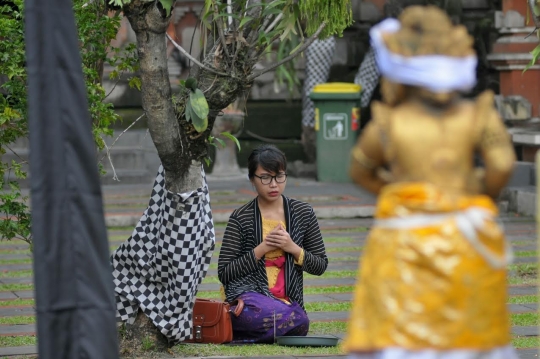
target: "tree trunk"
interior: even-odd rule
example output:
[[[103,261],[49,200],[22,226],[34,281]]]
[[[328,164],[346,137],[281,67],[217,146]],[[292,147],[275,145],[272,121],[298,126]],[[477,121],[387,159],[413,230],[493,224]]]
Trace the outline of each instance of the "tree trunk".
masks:
[[[191,162],[186,153],[182,153],[182,139],[185,135],[176,118],[171,98],[171,89],[167,65],[165,32],[170,19],[155,3],[147,4],[140,0],[136,0],[125,6],[124,11],[136,35],[141,81],[142,105],[148,120],[150,134],[166,173],[166,184],[169,189],[176,188],[175,184],[181,179],[181,175],[189,166]]]
[[[226,76],[218,76],[211,72],[196,67],[193,72],[198,81],[198,87],[205,93],[210,109],[207,129],[202,133],[198,133],[190,123],[185,120],[184,110],[189,90],[183,89],[178,98],[173,101],[167,65],[166,38],[165,34],[170,19],[162,8],[159,2],[148,2],[144,0],[133,0],[130,4],[125,5],[123,9],[136,35],[141,81],[142,105],[148,120],[149,131],[165,171],[165,186],[170,192],[183,193],[195,190],[203,186],[203,179],[201,175],[201,161],[207,154],[207,141],[218,113],[236,99],[247,88],[246,81],[236,80]],[[149,340],[155,342],[155,349],[163,351],[162,336],[145,314],[139,313],[135,324],[122,329],[121,351],[132,352],[135,344],[147,347]],[[208,44],[211,49],[213,44]]]
[[[198,80],[199,88],[205,93],[210,109],[208,121],[208,129],[202,133],[197,133],[191,124],[185,120],[184,111],[187,92],[181,93],[176,108],[173,103],[167,63],[166,40],[165,33],[170,19],[160,7],[159,2],[149,4],[139,0],[134,0],[123,9],[136,35],[140,69],[142,100],[142,105],[147,117],[150,134],[165,170],[167,188],[174,192],[184,192],[198,188],[202,182],[200,171],[201,160],[207,155],[207,141],[217,114],[235,100],[239,94],[243,93],[245,87],[237,80],[217,75],[203,69],[197,69],[195,76]]]

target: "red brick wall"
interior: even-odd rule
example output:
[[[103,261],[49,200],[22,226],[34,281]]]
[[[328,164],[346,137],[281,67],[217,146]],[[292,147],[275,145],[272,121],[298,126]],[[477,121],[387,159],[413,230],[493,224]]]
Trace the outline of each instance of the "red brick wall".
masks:
[[[526,17],[527,15],[527,10],[528,6],[526,0],[503,0],[502,7],[502,11],[505,12],[511,10],[518,11],[522,16]]]
[[[538,151],[538,147],[532,146],[525,146],[521,149],[522,161],[529,162],[535,162],[536,151],[537,152]]]
[[[540,113],[538,104],[540,100],[540,70],[529,70],[524,73],[521,71],[500,71],[500,87],[502,96],[520,95],[526,98],[532,104],[532,116],[536,117],[540,116]]]
[[[493,53],[528,53],[532,51],[539,43],[533,42],[528,42],[522,41],[524,42],[496,42],[493,46]],[[521,40],[521,38],[517,38],[517,40]]]

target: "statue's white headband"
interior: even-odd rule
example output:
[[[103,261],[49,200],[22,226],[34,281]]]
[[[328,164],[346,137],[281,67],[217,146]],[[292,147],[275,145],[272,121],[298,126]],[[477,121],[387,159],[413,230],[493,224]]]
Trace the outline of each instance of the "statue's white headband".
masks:
[[[390,33],[397,32],[400,28],[400,23],[395,19],[386,19],[370,29],[371,44],[375,51],[378,67],[382,75],[393,82],[407,85],[423,87],[438,93],[454,91],[467,91],[472,89],[476,83],[476,75],[477,57],[473,55],[459,58],[440,55],[427,55],[408,57],[403,56],[390,52],[385,45],[382,36],[383,33]]]

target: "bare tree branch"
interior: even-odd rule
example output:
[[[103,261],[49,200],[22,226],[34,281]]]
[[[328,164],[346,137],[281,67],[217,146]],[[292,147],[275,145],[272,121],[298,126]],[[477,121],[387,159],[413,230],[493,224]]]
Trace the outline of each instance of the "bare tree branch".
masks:
[[[120,181],[116,173],[113,162],[110,155],[110,149],[104,142],[104,145],[106,149],[106,156],[108,157],[113,173],[113,177],[112,179],[116,181]]]
[[[232,4],[231,0],[227,0],[227,13],[229,14],[228,19],[228,26],[231,27],[233,20],[232,15],[231,17],[232,11]]]
[[[118,136],[109,147],[105,144],[106,150],[106,154],[98,161],[100,162],[107,156],[109,159],[111,163],[111,166],[113,166],[110,156],[110,150],[115,144],[122,135],[123,135],[141,119],[147,114],[145,113],[144,113],[140,116],[131,124],[119,135]],[[113,167],[113,171],[114,171],[114,167]],[[116,173],[115,176],[116,178]]]
[[[274,20],[264,31],[266,33],[270,32],[277,24],[281,19],[283,17],[283,13],[280,13]]]
[[[222,19],[222,21],[217,20],[220,18],[218,17],[219,13],[217,3],[214,2],[214,20],[217,24],[216,25],[218,29],[218,33],[220,38],[223,50],[227,58],[231,58],[230,57],[227,47],[227,44],[224,36],[222,23],[224,23]]]
[[[102,99],[104,100],[108,98],[112,93],[118,84],[121,79],[121,78],[124,73],[125,72],[121,72],[118,78],[114,84],[112,88],[108,94],[106,94],[106,96]]]
[[[276,33],[269,42],[270,45],[261,49],[256,53],[255,58],[258,59],[266,52],[266,49],[271,48],[272,45],[274,41],[276,41],[282,34],[280,33]]]
[[[254,23],[257,22],[257,26],[251,27],[253,26],[245,26],[244,29],[243,34],[249,44],[253,43],[258,33],[257,29],[259,29],[260,23],[260,18],[262,13],[262,9],[261,0],[253,0],[252,3],[254,7],[247,12],[248,16],[252,17]],[[259,6],[255,6],[255,4],[259,4]]]
[[[167,34],[166,35],[167,37],[178,50],[196,64],[197,66],[215,74],[222,76],[230,77],[230,75],[226,74],[227,73],[220,72],[212,68],[207,66],[200,62],[192,56],[184,49],[179,45]]]
[[[21,163],[25,163],[28,161],[26,161],[15,152],[10,146],[6,145],[3,145],[12,152],[21,162]]]
[[[315,40],[326,25],[326,22],[322,22],[316,32],[308,39],[305,42],[298,50],[286,57],[280,61],[260,71],[255,73],[248,77],[247,81],[250,82],[259,76],[278,67],[287,62],[291,60],[306,49]]]

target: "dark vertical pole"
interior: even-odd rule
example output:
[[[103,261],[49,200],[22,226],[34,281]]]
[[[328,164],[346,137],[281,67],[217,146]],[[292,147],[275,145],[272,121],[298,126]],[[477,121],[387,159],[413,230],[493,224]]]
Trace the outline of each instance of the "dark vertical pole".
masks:
[[[101,359],[118,358],[114,297],[100,185],[80,56],[72,0],[26,0],[25,24],[28,77],[32,222],[32,232],[34,243],[34,275],[36,295],[38,346],[40,359]]]

